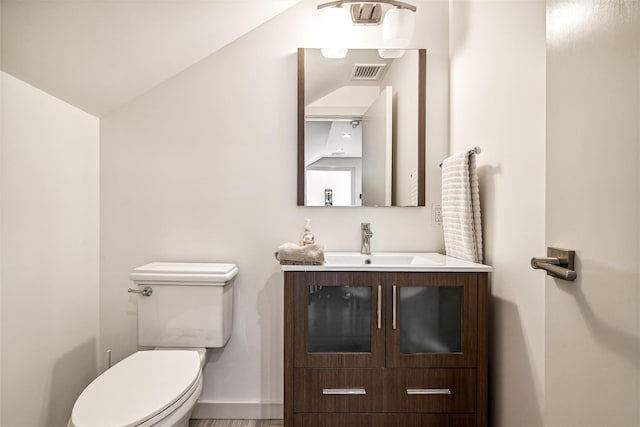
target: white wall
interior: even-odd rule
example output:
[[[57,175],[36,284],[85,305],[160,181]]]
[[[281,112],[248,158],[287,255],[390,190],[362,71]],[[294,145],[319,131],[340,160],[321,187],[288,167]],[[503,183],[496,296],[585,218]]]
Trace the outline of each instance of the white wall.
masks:
[[[478,157],[485,252],[485,262],[494,266],[491,281],[491,411],[490,425],[496,427],[541,426],[544,395],[545,351],[544,275],[529,266],[530,257],[545,255],[544,223],[545,65],[545,3],[538,1],[456,1],[451,2],[451,152],[457,152],[480,145],[482,152]]]
[[[324,206],[324,189],[329,188],[333,189],[334,202],[333,206],[339,206],[336,202],[336,192],[335,187],[325,185],[325,181],[319,178],[320,175],[315,177],[316,190],[310,190],[309,172],[321,171],[328,172],[331,170],[344,171],[348,170],[352,175],[346,192],[351,194],[351,198],[345,202],[344,206],[361,206],[360,194],[362,193],[362,160],[360,157],[356,158],[345,158],[327,157],[319,160],[312,165],[306,168],[305,191],[305,206]]]
[[[297,0],[216,0],[212,1],[192,0],[166,1],[69,1],[63,0],[39,1],[2,0],[2,20],[0,24],[2,35],[2,69],[12,75],[88,112],[99,116],[115,109],[200,60],[294,4]]]
[[[638,165],[640,153],[640,131],[638,127],[640,108],[640,3],[633,1],[547,1],[547,77],[546,236],[548,245],[576,249],[578,279],[571,284],[550,278],[546,279],[546,426],[563,427],[640,426],[640,331],[639,322],[640,248],[638,238],[640,231],[640,175]]]
[[[2,365],[1,392],[2,426],[56,427],[66,425],[74,401],[82,390],[97,374],[98,312],[99,160],[99,123],[97,118],[83,112],[3,72],[1,78],[2,98],[0,104],[3,125],[1,144],[1,240]]]
[[[331,206],[350,206],[354,205],[353,196],[355,184],[353,186],[355,170],[308,170],[305,172],[306,176],[305,183],[307,196],[305,206],[325,206],[325,192],[329,189],[332,191],[331,196]]]
[[[4,97],[4,85],[0,83],[0,321],[2,318],[2,292],[4,280],[2,275],[3,267],[3,247],[4,233],[2,225],[4,220],[4,213],[1,207],[3,198],[2,193],[3,177],[2,179],[3,151],[4,127],[4,107],[2,106]],[[3,418],[2,400],[2,389],[3,367],[2,361],[3,347],[3,341],[1,327],[0,325],[0,424]],[[2,19],[2,9],[0,6],[0,23]],[[2,35],[0,31],[0,47],[2,42]],[[2,56],[0,53],[0,68],[2,64]]]
[[[324,244],[327,250],[359,250],[360,222],[372,222],[372,250],[396,250],[435,251],[443,249],[441,228],[430,226],[430,208],[296,208],[296,48],[321,46],[316,33],[320,21],[314,1],[305,1],[101,120],[101,352],[112,348],[115,362],[136,350],[136,299],[127,293],[131,268],[153,260],[230,261],[238,264],[240,271],[236,283],[233,336],[225,349],[216,351],[206,369],[202,400],[229,404],[204,406],[198,413],[205,417],[232,408],[224,414],[248,417],[279,415],[283,381],[282,300],[283,276],[273,256],[274,249],[285,241],[297,241],[307,217],[311,219],[317,242]],[[427,202],[440,201],[439,163],[447,155],[448,127],[448,1],[418,1],[415,46],[428,49],[427,150]],[[379,33],[367,42],[356,40],[363,47],[379,47],[381,40]],[[375,29],[363,28],[370,36]]]
[[[3,269],[3,238],[4,233],[2,225],[4,220],[4,213],[2,207],[2,186],[3,180],[2,176],[3,152],[4,127],[4,107],[2,106],[4,97],[4,85],[0,83],[0,321],[2,318],[2,301],[3,277],[2,273]],[[0,424],[3,418],[2,400],[2,389],[3,367],[2,361],[3,347],[3,341],[1,327],[0,325]],[[2,9],[0,5],[0,23],[2,19]],[[0,47],[2,42],[2,35],[0,31]],[[0,53],[0,68],[2,64],[2,56]]]

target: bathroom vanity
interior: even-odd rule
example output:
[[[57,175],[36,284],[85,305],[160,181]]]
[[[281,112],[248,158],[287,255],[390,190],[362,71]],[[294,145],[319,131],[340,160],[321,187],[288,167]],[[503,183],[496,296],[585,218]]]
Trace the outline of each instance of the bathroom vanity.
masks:
[[[380,253],[368,256],[355,253],[326,253],[327,264],[320,266],[284,265],[285,349],[285,366],[284,415],[286,427],[360,426],[389,427],[456,427],[487,426],[488,328],[488,280],[489,266],[465,262],[434,253]]]

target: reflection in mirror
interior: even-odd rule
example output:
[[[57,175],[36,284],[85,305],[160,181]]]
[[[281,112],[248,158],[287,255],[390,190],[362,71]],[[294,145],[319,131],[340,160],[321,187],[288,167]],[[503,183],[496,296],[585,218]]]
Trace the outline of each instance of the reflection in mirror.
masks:
[[[298,205],[313,206],[424,206],[425,202],[425,119],[426,51],[422,49],[391,52],[374,49],[350,49],[345,58],[337,59],[324,58],[320,49],[298,49]]]

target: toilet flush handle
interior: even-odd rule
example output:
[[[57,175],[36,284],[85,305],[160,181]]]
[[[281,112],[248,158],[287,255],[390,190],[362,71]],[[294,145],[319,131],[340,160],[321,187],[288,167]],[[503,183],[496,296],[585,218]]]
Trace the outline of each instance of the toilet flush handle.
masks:
[[[152,295],[153,291],[151,287],[147,286],[142,290],[138,290],[129,288],[128,291],[128,293],[135,293],[142,294],[142,296],[146,296],[147,297]]]

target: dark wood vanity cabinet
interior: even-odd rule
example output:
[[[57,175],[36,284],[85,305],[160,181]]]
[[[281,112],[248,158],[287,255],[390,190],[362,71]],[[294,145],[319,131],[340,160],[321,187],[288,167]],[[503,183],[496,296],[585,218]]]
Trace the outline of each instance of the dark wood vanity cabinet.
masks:
[[[285,385],[284,414],[286,427],[362,426],[387,427],[487,427],[487,406],[488,274],[483,272],[375,272],[285,271]]]

